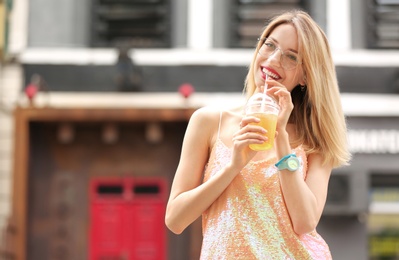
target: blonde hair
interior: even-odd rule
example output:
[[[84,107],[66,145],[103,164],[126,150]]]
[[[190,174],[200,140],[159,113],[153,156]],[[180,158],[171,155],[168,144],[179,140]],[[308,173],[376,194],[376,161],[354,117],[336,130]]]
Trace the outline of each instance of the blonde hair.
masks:
[[[292,143],[303,144],[308,154],[316,153],[321,154],[324,158],[322,163],[328,163],[336,167],[347,165],[351,157],[347,145],[347,131],[345,119],[341,103],[339,89],[336,76],[335,67],[332,58],[327,38],[322,30],[307,13],[295,9],[294,11],[286,12],[272,19],[263,32],[261,38],[267,38],[276,27],[282,24],[292,24],[296,29],[298,37],[298,52],[301,58],[305,79],[306,77],[306,91],[301,91],[300,86],[296,86],[291,93],[294,109],[290,118],[290,122],[295,124],[297,139]],[[254,54],[245,83],[245,90],[248,97],[252,95],[256,89],[254,74],[255,70],[254,66],[258,52],[264,41],[259,41]]]

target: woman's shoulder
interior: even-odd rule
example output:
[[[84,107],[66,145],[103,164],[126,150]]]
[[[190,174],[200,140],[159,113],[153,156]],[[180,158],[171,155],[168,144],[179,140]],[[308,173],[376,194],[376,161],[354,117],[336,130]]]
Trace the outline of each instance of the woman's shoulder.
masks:
[[[219,107],[207,106],[198,109],[192,114],[191,119],[196,121],[219,122],[220,117],[234,117],[238,115],[239,113],[239,109],[237,108],[233,108],[223,109]]]
[[[203,107],[194,111],[189,121],[188,128],[188,132],[192,132],[198,135],[203,136],[207,136],[208,140],[212,140],[213,132],[217,129],[219,122],[220,114],[222,110],[211,107]]]
[[[206,107],[202,107],[194,111],[193,116],[200,117],[214,117],[216,115],[220,114],[221,110],[222,111],[220,108],[210,106],[204,106]]]
[[[190,120],[191,127],[197,134],[206,137],[210,148],[211,146],[212,148],[220,134],[221,129],[223,129],[222,133],[225,133],[229,126],[234,125],[238,125],[241,117],[240,109],[235,109],[207,106],[199,109],[194,112]]]

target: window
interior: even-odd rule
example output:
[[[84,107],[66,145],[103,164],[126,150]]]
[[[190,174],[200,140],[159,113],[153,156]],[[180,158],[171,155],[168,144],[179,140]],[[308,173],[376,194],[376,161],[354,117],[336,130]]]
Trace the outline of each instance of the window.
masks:
[[[171,43],[170,6],[169,0],[96,0],[93,4],[92,35],[92,45],[95,47],[113,47],[121,44],[131,46],[135,48],[169,48]]]
[[[300,0],[235,0],[232,6],[233,10],[232,11],[233,21],[231,24],[231,36],[230,47],[237,48],[251,48],[255,46],[257,39],[265,26],[267,25],[267,21],[276,15],[284,11],[295,9],[303,9]]]
[[[369,48],[386,49],[399,49],[399,0],[370,0],[370,3],[368,7],[369,13],[369,20],[368,18],[369,29],[367,37],[368,45]]]
[[[399,175],[396,173],[386,174],[388,173],[377,173],[371,175],[370,204],[370,213],[367,220],[369,249],[369,259],[373,260],[388,259],[396,259],[399,254],[399,220],[398,216],[399,212]]]

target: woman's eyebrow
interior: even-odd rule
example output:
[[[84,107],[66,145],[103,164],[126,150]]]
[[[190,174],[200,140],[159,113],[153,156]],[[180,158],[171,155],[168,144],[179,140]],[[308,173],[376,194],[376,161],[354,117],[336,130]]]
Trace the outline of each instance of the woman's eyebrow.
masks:
[[[274,38],[269,36],[269,37],[266,38],[270,39],[277,44],[280,43]],[[291,51],[297,54],[298,54],[298,51],[294,49],[288,48],[287,50]]]

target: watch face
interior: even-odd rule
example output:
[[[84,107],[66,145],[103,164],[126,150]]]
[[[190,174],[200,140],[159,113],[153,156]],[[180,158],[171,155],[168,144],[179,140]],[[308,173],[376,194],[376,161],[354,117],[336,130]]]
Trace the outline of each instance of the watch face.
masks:
[[[299,165],[298,162],[298,160],[291,158],[287,161],[287,167],[288,165],[289,169],[294,170],[298,169]]]

